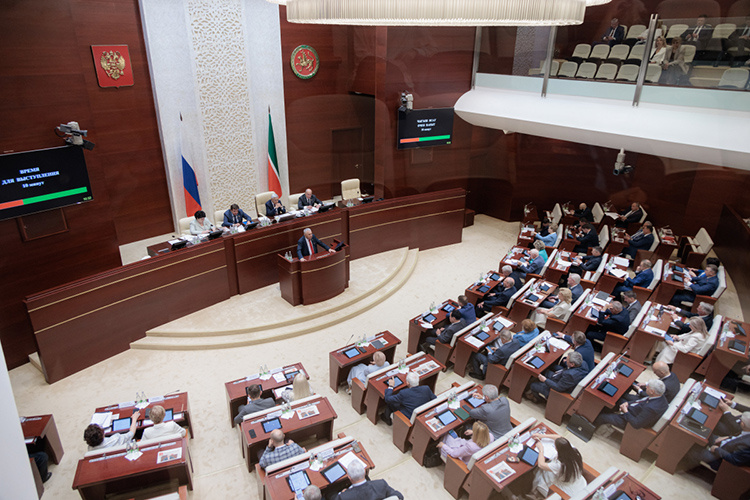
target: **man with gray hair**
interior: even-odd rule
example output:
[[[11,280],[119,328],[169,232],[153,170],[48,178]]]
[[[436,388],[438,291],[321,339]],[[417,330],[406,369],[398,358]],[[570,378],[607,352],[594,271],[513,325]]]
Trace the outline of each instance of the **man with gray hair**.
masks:
[[[394,411],[400,411],[407,419],[411,418],[414,409],[436,398],[436,396],[428,386],[419,386],[420,378],[416,373],[410,371],[406,376],[406,381],[407,387],[394,394],[395,381],[395,377],[389,379],[384,399],[387,406],[380,418],[388,425],[392,425],[392,420],[391,416]]]
[[[539,250],[533,249],[529,251],[528,263],[524,264],[519,264],[518,268],[521,276],[525,278],[526,274],[539,274],[544,266],[544,260],[539,254]]]
[[[601,350],[601,345],[593,341],[604,341],[606,337],[606,332],[613,332],[622,335],[624,335],[628,329],[630,322],[628,311],[624,309],[621,302],[615,300],[611,302],[608,309],[599,313],[597,324],[589,327],[586,332],[587,338],[593,342],[595,350]]]
[[[316,485],[311,485],[304,489],[303,494],[303,500],[322,500],[322,495],[321,490]]]
[[[486,376],[488,364],[498,364],[505,365],[512,354],[521,347],[521,343],[513,337],[513,333],[505,327],[501,332],[496,342],[495,348],[488,344],[486,351],[472,354],[471,359],[471,365],[472,369],[469,374],[471,377],[483,380]]]
[[[510,407],[507,398],[499,396],[498,388],[492,385],[486,385],[474,393],[473,397],[479,399],[484,399],[485,403],[477,408],[469,409],[469,416],[474,419],[482,422],[486,424],[495,439],[496,439],[512,430]],[[473,431],[467,430],[465,436],[471,436]]]
[[[571,302],[573,305],[583,293],[584,290],[581,284],[581,276],[574,273],[569,273],[566,280],[567,286],[570,289],[572,297]],[[541,303],[539,307],[550,309],[554,307],[560,301],[556,293],[551,295]]]
[[[265,203],[266,212],[266,216],[270,218],[286,213],[286,209],[281,203],[278,195],[274,192],[272,192],[271,197],[272,198]]]
[[[503,290],[496,294],[490,297],[486,297],[483,301],[476,304],[475,309],[476,317],[480,317],[491,311],[494,306],[499,306],[503,307],[506,306],[511,297],[516,293],[515,281],[512,277],[508,277],[503,280]]]
[[[679,334],[689,333],[690,329],[688,322],[683,322],[681,317],[688,319],[697,316],[704,320],[707,330],[710,330],[713,323],[714,311],[714,306],[706,302],[700,302],[695,313],[690,311],[673,306],[666,306],[672,313],[675,328],[679,329]]]
[[[582,357],[579,352],[574,351],[567,356],[566,363],[566,367],[555,371],[547,370],[544,375],[540,374],[537,381],[531,382],[529,390],[525,391],[525,396],[533,402],[537,402],[541,399],[546,401],[552,389],[560,393],[571,393],[575,387],[586,375],[588,371],[584,365]]]
[[[380,369],[385,365],[386,357],[384,353],[380,351],[375,351],[372,361],[368,364],[361,363],[352,367],[347,377],[347,385],[348,383],[347,393],[350,394],[354,377],[364,384],[367,385],[367,378],[369,374]]]
[[[297,249],[297,254],[300,261],[305,261],[305,258],[317,253],[319,246],[325,249],[330,253],[336,252],[316,237],[310,228],[305,228],[303,231],[303,237],[298,240]]]
[[[660,380],[655,379],[648,382],[646,388],[646,396],[632,402],[623,402],[619,407],[619,413],[608,413],[602,412],[593,423],[598,426],[609,424],[623,430],[629,424],[636,429],[653,427],[668,407],[668,403],[664,395],[665,389],[665,384]]]
[[[386,481],[382,479],[378,479],[373,481],[367,481],[365,466],[359,461],[354,461],[348,466],[347,474],[352,484],[349,488],[339,493],[337,498],[341,500],[381,500],[393,496],[395,496],[401,500],[404,498],[402,494],[388,485]]]
[[[750,411],[745,411],[740,418],[740,434],[736,436],[726,436],[717,438],[708,448],[702,449],[696,453],[692,454],[690,458],[695,462],[705,462],[709,464],[712,469],[717,470],[724,459],[735,466],[745,466],[750,465]]]

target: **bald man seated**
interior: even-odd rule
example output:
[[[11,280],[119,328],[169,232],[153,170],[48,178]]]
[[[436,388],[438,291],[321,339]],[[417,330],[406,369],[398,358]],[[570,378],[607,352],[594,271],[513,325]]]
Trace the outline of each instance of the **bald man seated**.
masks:
[[[315,196],[310,188],[308,188],[303,195],[299,197],[298,202],[298,209],[302,210],[306,207],[317,208],[321,206],[322,202]]]
[[[281,429],[276,429],[271,432],[268,444],[260,459],[260,467],[265,470],[268,467],[273,464],[293,457],[305,453],[306,450],[291,440],[284,442],[285,437]]]

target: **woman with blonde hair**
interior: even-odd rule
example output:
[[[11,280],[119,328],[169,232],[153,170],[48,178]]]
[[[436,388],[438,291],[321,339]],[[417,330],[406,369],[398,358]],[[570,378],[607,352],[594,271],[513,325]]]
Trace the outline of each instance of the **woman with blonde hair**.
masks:
[[[674,363],[678,351],[685,353],[697,353],[702,348],[708,337],[708,334],[704,320],[696,316],[690,319],[688,324],[690,329],[688,333],[674,336],[672,339],[664,339],[665,346],[657,357],[655,361],[670,364]]]
[[[546,264],[547,259],[549,258],[547,253],[546,250],[545,244],[541,241],[536,239],[533,243],[533,247],[538,250],[539,254],[543,259]]]
[[[444,459],[449,456],[459,459],[467,463],[472,455],[486,446],[491,443],[494,439],[487,426],[483,422],[475,421],[472,427],[470,439],[464,439],[450,436],[450,434],[446,435],[442,441],[437,445],[441,456]]]
[[[666,52],[666,48],[667,46],[665,38],[662,36],[658,36],[655,40],[653,49],[651,50],[651,54],[649,59],[649,63],[662,65]]]
[[[544,329],[548,318],[562,319],[563,316],[569,311],[572,306],[572,291],[568,288],[561,288],[558,292],[558,302],[551,308],[537,308],[534,315],[534,321],[540,330]]]
[[[291,389],[288,386],[282,393],[282,399],[287,403],[305,398],[315,394],[306,376],[300,372],[294,377]]]

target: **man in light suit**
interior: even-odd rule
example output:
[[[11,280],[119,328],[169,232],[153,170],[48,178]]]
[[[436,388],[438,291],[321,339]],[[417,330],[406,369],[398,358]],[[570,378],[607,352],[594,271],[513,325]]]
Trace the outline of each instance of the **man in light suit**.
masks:
[[[635,319],[638,315],[642,309],[642,305],[637,299],[636,293],[632,290],[621,292],[622,300],[629,317],[630,324],[632,324]]]
[[[490,385],[485,385],[481,391],[477,391],[473,396],[478,399],[484,399],[486,403],[476,408],[469,410],[470,417],[486,424],[495,440],[512,430],[510,407],[508,401],[505,397],[499,397],[498,387]],[[472,430],[468,430],[464,433],[469,438],[472,434]]]
[[[286,213],[286,209],[281,203],[277,194],[274,191],[270,200],[265,203],[266,216],[270,218]]]
[[[299,197],[298,202],[298,209],[301,210],[306,206],[315,208],[321,206],[322,202],[315,196],[310,188],[308,188],[303,195]]]
[[[632,278],[628,277],[623,282],[618,284],[613,291],[612,294],[615,298],[619,298],[620,294],[625,291],[632,290],[635,286],[646,288],[650,285],[654,277],[651,261],[645,259],[640,262],[635,271],[635,276]]]
[[[503,290],[491,297],[486,298],[483,302],[478,302],[475,308],[475,313],[477,317],[481,317],[492,310],[492,307],[497,306],[506,306],[511,297],[516,293],[515,280],[510,277],[504,279],[503,284]]]
[[[611,21],[610,26],[605,32],[601,38],[601,41],[610,45],[611,47],[617,44],[621,43],[624,38],[625,34],[625,30],[623,26],[619,25],[619,20],[616,18],[612,18]]]
[[[407,387],[394,394],[393,389],[395,383],[392,377],[388,382],[388,387],[385,392],[385,398],[386,408],[380,418],[388,425],[392,425],[392,420],[391,416],[394,411],[400,411],[409,420],[414,410],[423,404],[435,399],[435,395],[429,387],[419,385],[420,377],[414,372],[409,372],[406,376]]]
[[[670,304],[679,307],[683,301],[692,302],[697,295],[711,296],[717,289],[719,285],[718,275],[717,277],[718,269],[715,265],[711,264],[706,266],[704,276],[700,276],[690,279],[686,276],[684,280],[684,290],[677,291],[670,302]]]
[[[247,388],[247,393],[249,401],[248,404],[239,407],[238,415],[234,419],[234,423],[238,425],[242,422],[244,416],[263,410],[268,409],[276,405],[273,398],[261,398],[262,392],[261,385],[253,384]]]
[[[652,380],[647,383],[646,392],[647,396],[632,402],[624,402],[619,407],[619,413],[611,413],[603,412],[598,416],[594,422],[595,425],[600,426],[609,424],[624,431],[628,423],[636,429],[653,427],[668,407],[668,402],[664,396],[665,386],[661,380]],[[606,430],[601,433],[607,433]]]
[[[688,67],[685,61],[685,49],[682,45],[682,39],[679,37],[673,37],[671,46],[666,49],[666,53],[662,65],[662,75],[660,79],[660,83],[671,85],[677,85],[681,83],[688,71]]]
[[[539,274],[544,266],[544,259],[539,255],[539,251],[537,249],[533,249],[529,251],[529,256],[527,264],[520,264],[518,267],[523,279],[527,274]]]
[[[513,337],[513,333],[507,329],[503,329],[500,334],[497,341],[500,345],[495,347],[487,346],[486,353],[480,352],[472,354],[471,359],[472,370],[469,374],[471,377],[483,380],[486,376],[488,364],[498,364],[505,365],[512,354],[521,347],[521,343]]]
[[[442,343],[446,344],[451,342],[453,336],[465,327],[466,323],[458,309],[454,309],[449,316],[449,320],[450,324],[445,328],[432,329],[421,346],[422,351],[429,355],[430,351],[430,346],[434,346],[438,340]]]
[[[336,252],[316,237],[310,228],[306,228],[303,232],[303,237],[298,240],[297,249],[297,253],[298,257],[301,261],[305,261],[305,257],[316,254],[319,246],[325,249],[330,253]]]
[[[395,496],[401,500],[404,498],[402,494],[388,485],[386,481],[382,479],[371,481],[366,481],[366,474],[364,465],[360,462],[356,461],[349,466],[347,473],[352,484],[349,488],[339,493],[338,500],[382,500],[391,496]]]
[[[225,227],[239,226],[241,224],[247,224],[243,223],[243,219],[251,223],[251,218],[245,212],[241,210],[237,204],[232,204],[229,210],[225,211],[222,226]]]
[[[649,250],[654,242],[653,227],[652,223],[647,220],[635,234],[631,236],[627,234],[624,235],[624,239],[630,244],[622,250],[622,256],[628,256],[634,259],[639,249]]]

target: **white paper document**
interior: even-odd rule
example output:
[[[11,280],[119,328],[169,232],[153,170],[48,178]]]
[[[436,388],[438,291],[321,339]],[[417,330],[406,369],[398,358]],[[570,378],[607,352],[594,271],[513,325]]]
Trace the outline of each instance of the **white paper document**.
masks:
[[[615,268],[614,268],[610,270],[611,274],[618,278],[624,278],[628,275],[627,271]]]
[[[623,266],[629,266],[629,260],[625,258],[617,256],[613,256],[613,261],[616,265]]]
[[[351,451],[350,451],[338,460],[341,465],[348,471],[352,463],[357,462],[361,463],[366,469],[367,465]]]
[[[101,413],[94,413],[91,420],[90,424],[96,424],[103,428],[107,428],[107,427],[111,426],[112,416],[112,412],[103,412]]]

